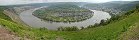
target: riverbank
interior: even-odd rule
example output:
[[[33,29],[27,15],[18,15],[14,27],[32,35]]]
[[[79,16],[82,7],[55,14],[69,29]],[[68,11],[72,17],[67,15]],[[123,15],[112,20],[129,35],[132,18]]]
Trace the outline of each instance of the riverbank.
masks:
[[[41,39],[50,40],[54,40],[58,38],[64,39],[67,40],[114,40],[114,39],[116,40],[117,37],[121,35],[119,34],[121,34],[126,31],[127,31],[126,28],[127,30],[130,26],[139,21],[139,15],[138,17],[139,13],[137,11],[136,13],[132,13],[129,15],[125,17],[126,16],[122,17],[119,18],[121,18],[120,20],[116,20],[112,22],[111,22],[107,25],[102,26],[94,28],[82,29],[84,30],[76,31],[51,31],[44,28],[40,29],[32,28],[20,25],[21,24],[13,23],[13,22],[2,19],[0,19],[0,24],[5,25],[6,28],[10,28],[8,29],[14,32],[18,35],[22,37],[26,37],[33,40],[43,40]]]
[[[13,21],[20,24],[28,26],[27,24],[22,21],[19,17],[19,15],[17,15],[17,14],[7,10],[4,10],[3,13],[10,17],[12,20]]]
[[[60,4],[56,5],[52,5],[47,7],[41,8],[37,10],[36,9],[33,13],[33,15],[41,19],[46,21],[57,22],[62,22],[69,23],[74,22],[78,22],[86,20],[92,17],[93,15],[93,11],[90,10],[82,7],[76,6],[78,5],[66,4]]]
[[[86,26],[92,25],[96,23],[101,23],[99,22],[103,19],[106,20],[111,18],[111,15],[110,17],[109,13],[101,11],[94,10],[90,10],[94,12],[93,14],[94,14],[92,18],[91,16],[91,18],[84,21],[71,23],[55,22],[43,21],[42,19],[38,18],[31,14],[36,10],[40,8],[34,8],[36,9],[27,10],[21,13],[20,12],[20,17],[22,21],[23,21],[27,24],[32,27],[43,28],[44,27],[51,30],[56,30],[57,28],[62,26],[67,27],[77,26],[79,28],[84,27],[88,27]],[[42,6],[41,8],[43,8]]]
[[[128,12],[128,15],[125,15],[124,17],[124,15],[120,17],[120,19],[115,20],[106,25],[100,26],[94,28],[90,28],[77,31],[54,31],[48,30],[44,28],[36,28],[25,26],[22,25],[8,20],[9,19],[2,19],[2,17],[0,17],[0,25],[5,25],[4,27],[8,29],[9,30],[10,30],[20,37],[27,38],[34,40],[56,40],[58,38],[66,40],[116,40],[117,38],[118,37],[122,35],[120,34],[122,34],[127,31],[129,31],[126,29],[128,29],[137,22],[139,21],[139,14],[138,10],[134,10],[133,12]],[[137,12],[134,12],[135,11]]]

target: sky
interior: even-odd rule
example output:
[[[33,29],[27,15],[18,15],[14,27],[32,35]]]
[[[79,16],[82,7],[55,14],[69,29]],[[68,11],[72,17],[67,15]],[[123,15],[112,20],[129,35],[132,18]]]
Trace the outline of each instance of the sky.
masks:
[[[112,1],[139,1],[139,0],[0,0],[0,5],[9,5],[18,4],[22,4],[35,3],[41,3],[54,2],[87,2],[98,3],[102,3]]]

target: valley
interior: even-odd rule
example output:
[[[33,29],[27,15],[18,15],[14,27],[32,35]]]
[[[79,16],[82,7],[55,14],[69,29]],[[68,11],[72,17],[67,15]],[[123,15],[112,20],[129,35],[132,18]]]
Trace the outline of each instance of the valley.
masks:
[[[0,23],[1,27],[7,28],[3,30],[7,30],[9,33],[9,31],[13,33],[15,34],[8,33],[15,36],[12,38],[21,37],[18,39],[23,40],[138,40],[138,34],[139,10],[139,5],[138,7],[139,2],[138,1],[128,2],[123,2],[117,1],[119,2],[113,1],[115,2],[101,3],[95,3],[77,2],[63,2],[45,3],[27,4],[20,5],[16,5],[0,6]],[[40,4],[42,5],[37,5]]]

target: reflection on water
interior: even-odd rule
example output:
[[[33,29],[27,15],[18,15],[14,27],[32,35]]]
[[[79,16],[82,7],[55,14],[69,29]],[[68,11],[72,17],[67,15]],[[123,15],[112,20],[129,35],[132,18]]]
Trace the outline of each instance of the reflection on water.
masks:
[[[69,23],[55,22],[47,22],[40,19],[32,15],[32,12],[36,10],[37,9],[39,9],[37,8],[35,9],[33,9],[25,11],[21,13],[20,12],[20,17],[22,21],[23,21],[27,24],[33,27],[46,27],[48,29],[52,30],[56,30],[58,27],[63,26],[72,26],[83,27],[87,27],[88,25],[92,25],[96,23],[100,23],[100,22],[103,18],[105,20],[111,18],[111,15],[110,17],[109,13],[101,11],[93,10],[91,11],[95,12],[92,14],[94,14],[92,18],[82,21],[78,22]]]

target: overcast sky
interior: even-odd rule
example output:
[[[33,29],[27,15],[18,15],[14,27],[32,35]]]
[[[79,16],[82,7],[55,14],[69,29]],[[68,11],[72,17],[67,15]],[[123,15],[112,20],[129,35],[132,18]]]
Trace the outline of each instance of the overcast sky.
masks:
[[[39,3],[52,2],[86,2],[99,3],[112,1],[139,1],[139,0],[0,0],[0,5],[6,5],[17,4],[21,4],[34,3]]]

